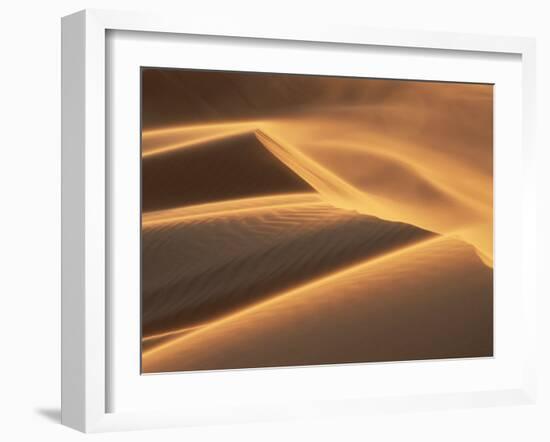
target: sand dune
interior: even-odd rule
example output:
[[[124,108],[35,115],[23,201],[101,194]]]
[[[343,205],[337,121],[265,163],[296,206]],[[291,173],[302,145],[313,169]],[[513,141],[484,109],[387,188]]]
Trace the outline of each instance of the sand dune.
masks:
[[[492,354],[492,271],[480,261],[471,246],[449,238],[434,238],[365,262],[329,276],[277,295],[272,299],[223,317],[183,336],[168,340],[143,354],[143,371],[150,372],[208,369],[322,364],[328,361],[336,363],[458,357],[472,357]]]
[[[142,72],[142,366],[145,373],[193,370],[487,356],[493,355],[492,276],[493,230],[492,85],[485,85],[302,76],[145,68]]]
[[[309,280],[416,241],[429,237],[431,233],[406,224],[390,222],[334,207],[319,201],[303,203],[304,196],[288,194],[283,206],[280,195],[278,206],[261,207],[266,198],[256,198],[249,202],[257,207],[251,210],[214,212],[209,216],[174,217],[172,211],[167,212],[166,222],[161,222],[162,216],[158,212],[156,222],[150,225],[144,224],[142,273],[143,331],[145,336],[191,326],[265,298],[276,292],[292,288]]]
[[[463,240],[475,246],[491,261],[493,252],[492,231],[492,140],[492,85],[452,84],[428,82],[372,80],[284,75],[262,76],[238,73],[171,71],[151,69],[144,72],[144,126],[143,137],[145,157],[156,149],[176,149],[206,140],[219,140],[240,131],[259,131],[287,150],[286,163],[292,170],[292,164],[303,172],[302,178],[330,199],[330,204],[386,219],[405,222],[442,234],[461,231]]]

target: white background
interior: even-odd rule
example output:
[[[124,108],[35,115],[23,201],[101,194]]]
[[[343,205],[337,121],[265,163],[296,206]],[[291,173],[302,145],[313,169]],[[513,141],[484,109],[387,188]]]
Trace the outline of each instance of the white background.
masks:
[[[550,320],[550,304],[544,295],[550,294],[548,282],[540,281],[542,299],[539,306],[540,391],[539,404],[534,406],[396,414],[330,420],[256,424],[179,430],[167,430],[85,436],[59,425],[60,277],[60,98],[60,16],[87,7],[167,11],[180,14],[214,14],[220,16],[246,15],[250,20],[291,21],[361,24],[376,27],[537,36],[538,40],[538,142],[541,153],[537,163],[541,190],[549,187],[550,140],[545,126],[550,117],[550,90],[544,79],[550,78],[550,41],[549,14],[542,1],[505,2],[402,0],[379,2],[338,0],[334,2],[283,0],[271,2],[221,1],[101,0],[43,2],[22,0],[3,7],[0,17],[1,49],[0,92],[1,149],[0,172],[0,229],[1,307],[0,326],[2,349],[0,360],[0,437],[4,440],[81,440],[88,436],[98,440],[190,440],[194,441],[235,440],[435,440],[516,440],[535,441],[550,440]],[[545,206],[539,208],[539,269],[549,265],[547,249],[550,241],[544,226],[550,225],[549,193],[547,189],[538,201]]]

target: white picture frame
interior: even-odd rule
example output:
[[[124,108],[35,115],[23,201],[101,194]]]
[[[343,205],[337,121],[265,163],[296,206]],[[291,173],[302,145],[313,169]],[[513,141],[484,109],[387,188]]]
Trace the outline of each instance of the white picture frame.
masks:
[[[536,230],[534,161],[535,157],[535,41],[528,38],[381,30],[318,25],[296,26],[242,21],[221,23],[195,17],[166,17],[147,14],[93,10],[87,10],[62,18],[62,347],[62,424],[86,432],[192,425],[222,422],[239,422],[290,417],[330,416],[373,412],[532,403],[536,397],[535,366],[535,346],[536,286],[535,282]],[[109,412],[109,367],[112,362],[108,334],[111,313],[107,296],[108,276],[107,265],[108,243],[111,232],[106,226],[110,208],[106,122],[108,116],[106,75],[107,55],[106,34],[111,31],[135,31],[175,34],[281,40],[289,42],[338,43],[344,45],[358,45],[474,52],[482,56],[487,53],[514,54],[521,57],[521,120],[516,123],[521,129],[521,163],[514,172],[521,181],[521,249],[517,259],[521,269],[521,295],[516,309],[522,313],[517,325],[523,329],[524,343],[521,380],[506,388],[446,393],[434,393],[338,399],[329,396],[309,402],[278,403],[267,407],[243,405],[224,415],[204,409],[191,416],[184,410],[128,411]]]

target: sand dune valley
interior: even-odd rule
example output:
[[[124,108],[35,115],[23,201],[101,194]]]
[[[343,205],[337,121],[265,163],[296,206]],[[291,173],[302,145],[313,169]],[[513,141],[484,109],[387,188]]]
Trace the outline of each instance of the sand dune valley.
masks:
[[[493,352],[493,125],[491,85],[152,68],[142,68],[142,373],[147,373],[492,356]]]

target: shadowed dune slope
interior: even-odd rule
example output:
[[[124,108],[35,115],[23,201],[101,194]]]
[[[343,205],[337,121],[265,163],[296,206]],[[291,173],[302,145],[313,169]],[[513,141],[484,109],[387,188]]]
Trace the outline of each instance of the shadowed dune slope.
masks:
[[[310,280],[358,263],[363,260],[430,237],[433,233],[402,223],[385,221],[378,218],[336,208],[323,202],[313,194],[309,202],[304,202],[304,195],[289,195],[272,198],[253,198],[255,208],[244,211],[215,211],[209,216],[175,216],[173,211],[166,211],[166,222],[162,222],[162,213],[156,213],[151,224],[144,224],[143,237],[143,282],[142,291],[144,336],[197,325],[268,297],[277,292],[291,289]],[[279,205],[269,205],[273,198]],[[188,207],[188,213],[195,213]]]
[[[472,247],[454,239],[435,237],[363,263],[286,292],[208,324],[181,337],[170,339],[143,354],[142,362],[144,373],[171,371],[324,364],[419,359],[492,356],[493,350],[493,333],[492,271],[480,261]]]
[[[154,211],[186,205],[193,205],[216,201],[281,193],[300,193],[313,191],[310,185],[269,152],[257,138],[253,132],[248,132],[155,155],[144,157],[142,164],[142,203],[144,211]]]

